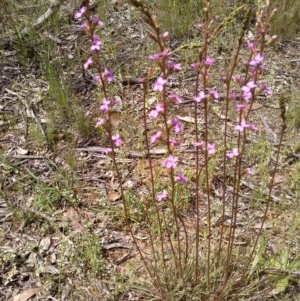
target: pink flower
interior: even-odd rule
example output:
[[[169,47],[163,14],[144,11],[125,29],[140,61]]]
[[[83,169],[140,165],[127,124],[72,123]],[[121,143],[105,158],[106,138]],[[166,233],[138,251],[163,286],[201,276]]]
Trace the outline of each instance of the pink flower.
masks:
[[[80,25],[79,24],[79,28],[82,30],[87,30],[89,26],[88,27],[88,23],[89,22],[85,21]]]
[[[211,95],[216,99],[220,98],[219,97],[219,94],[216,90],[212,89],[209,91],[210,96]]]
[[[112,150],[111,148],[103,148],[105,149],[101,150],[101,152],[107,155],[108,154],[113,151]]]
[[[192,69],[199,70],[201,65],[200,64],[198,61],[197,63],[194,63],[190,65],[194,68]]]
[[[160,57],[160,53],[158,53],[156,54],[150,55],[149,58],[153,60],[158,60]]]
[[[97,16],[93,16],[92,19],[93,23],[97,26],[104,26],[104,22],[100,20]]]
[[[249,50],[254,51],[256,46],[255,42],[253,41],[248,41],[247,44]]]
[[[199,142],[195,142],[194,145],[194,146],[198,148],[203,146],[205,144],[204,141],[197,141]]]
[[[254,131],[257,131],[258,129],[258,127],[254,124],[249,124],[249,128]]]
[[[255,88],[256,86],[256,85],[253,81],[249,81],[251,82],[248,82],[246,86],[250,89],[250,90]]]
[[[100,47],[102,43],[102,42],[100,38],[97,34],[94,34],[93,39],[93,45],[91,46],[91,50],[94,51],[100,51]]]
[[[264,55],[263,57],[259,52],[255,57],[254,60],[250,61],[249,65],[252,66],[256,67],[260,65],[264,59]]]
[[[116,147],[120,147],[123,143],[123,142],[120,137],[119,134],[116,134],[112,136],[112,140],[113,140]]]
[[[173,169],[171,168],[175,169],[176,167],[177,162],[178,158],[173,156],[174,155],[169,155],[169,157],[165,160],[161,162],[162,166],[166,167],[168,169]]]
[[[229,158],[231,158],[239,156],[239,152],[238,148],[233,148],[233,150],[226,153],[226,156]]]
[[[81,8],[78,12],[76,12],[74,17],[77,19],[82,18],[85,14],[87,10],[88,9],[84,6],[82,7]]]
[[[158,194],[156,198],[158,202],[159,201],[160,202],[164,200],[168,197],[168,192],[165,190],[162,191],[162,192]]]
[[[112,71],[105,69],[104,74],[106,76],[107,80],[109,83],[112,82],[115,78],[113,71]]]
[[[181,104],[183,102],[182,98],[177,95],[177,94],[173,92],[170,96],[170,98],[176,102],[176,103]]]
[[[263,82],[260,84],[260,88],[268,95],[271,95],[272,93],[272,89],[266,85],[267,84]]]
[[[180,121],[176,116],[175,119],[174,117],[171,121],[172,126],[173,124],[174,132],[177,134],[181,132],[184,128],[184,127]]]
[[[100,47],[102,43],[100,40],[95,42],[94,42],[92,46],[90,47],[91,51],[100,51]]]
[[[245,130],[244,129],[249,127],[250,126],[246,123],[245,119],[243,119],[240,124],[235,127],[236,130],[241,132]]]
[[[106,99],[107,98],[104,98],[101,107],[100,105],[100,110],[106,112],[110,111],[109,110],[109,106],[111,103],[111,101]]]
[[[188,183],[188,179],[182,174],[184,173],[179,173],[175,178],[175,180],[180,182],[181,184],[186,185]]]
[[[232,78],[233,81],[236,82],[240,81],[240,76],[236,75],[233,75]]]
[[[207,56],[206,59],[205,63],[207,66],[211,66],[215,61],[215,59],[211,58],[213,57]]]
[[[244,104],[240,103],[236,105],[236,109],[239,111],[241,111],[247,106]]]
[[[166,58],[167,57],[171,54],[170,53],[169,49],[165,49],[164,51],[156,54],[150,55],[149,58],[153,60],[157,60],[162,57]]]
[[[156,81],[153,86],[153,91],[161,91],[159,92],[163,91],[164,86],[167,82],[167,80],[161,77],[159,77]]]
[[[172,61],[168,62],[167,67],[168,65],[168,68],[174,71],[178,71],[182,70],[182,67],[180,63],[170,62]]]
[[[213,144],[208,143],[207,146],[208,155],[209,154],[214,154],[216,151],[215,145]]]
[[[97,128],[101,126],[105,123],[105,119],[101,118],[99,118],[95,126]]]
[[[92,58],[89,58],[84,64],[84,69],[88,69],[93,63],[93,62]]]
[[[157,118],[159,114],[159,113],[164,112],[164,105],[162,103],[158,103],[160,104],[157,104],[155,109],[150,112],[149,116],[153,118]]]
[[[252,95],[252,91],[256,86],[256,84],[252,81],[249,82],[241,88],[241,89],[243,93],[243,99],[247,101],[251,99]]]
[[[162,34],[162,38],[165,40],[167,40],[169,37],[169,32],[165,32]]]
[[[204,98],[205,100],[205,96],[206,97],[204,92],[202,90],[197,97],[194,97],[194,101],[197,103],[200,103]]]
[[[169,142],[172,148],[174,148],[174,146],[176,146],[180,145],[180,141],[173,139],[169,139]]]
[[[235,93],[234,91],[230,93],[230,97],[232,100],[236,100],[238,96],[236,92]]]
[[[160,131],[156,132],[150,139],[151,143],[153,143],[157,140],[161,138],[162,134],[162,132]]]
[[[247,43],[248,49],[254,52],[256,45],[254,41],[248,41]]]

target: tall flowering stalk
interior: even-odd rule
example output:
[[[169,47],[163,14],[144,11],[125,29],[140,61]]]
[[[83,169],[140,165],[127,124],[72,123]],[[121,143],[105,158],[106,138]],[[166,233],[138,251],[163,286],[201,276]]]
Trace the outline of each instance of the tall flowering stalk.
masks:
[[[104,97],[100,106],[99,111],[102,112],[102,117],[97,120],[95,127],[101,127],[106,124],[107,133],[109,137],[110,147],[105,148],[103,152],[111,157],[113,162],[114,167],[120,186],[121,196],[123,203],[124,211],[127,224],[129,231],[144,264],[150,276],[153,276],[152,271],[156,269],[150,268],[150,266],[145,259],[143,254],[137,243],[130,221],[130,213],[126,203],[124,189],[122,185],[122,178],[120,170],[116,160],[116,150],[122,146],[123,141],[119,133],[113,133],[112,117],[111,113],[113,108],[117,103],[116,99],[109,97],[108,85],[114,81],[115,77],[113,71],[109,70],[102,66],[101,59],[101,48],[103,43],[97,31],[100,27],[104,26],[104,22],[101,21],[98,16],[92,15],[89,9],[89,0],[85,0],[85,5],[75,14],[75,18],[83,21],[79,27],[86,32],[90,39],[91,44],[90,49],[91,55],[83,65],[84,69],[95,68],[98,74],[95,78],[95,81],[99,83]]]
[[[174,60],[173,52],[166,46],[169,36],[169,32],[161,32],[155,17],[151,15],[146,6],[139,0],[129,1],[140,10],[150,28],[148,35],[158,45],[158,52],[147,57],[150,63],[147,77],[143,82],[143,122],[146,154],[150,173],[149,196],[144,203],[151,248],[151,260],[146,259],[136,240],[132,228],[129,209],[126,203],[121,174],[116,159],[116,149],[121,148],[124,143],[120,132],[115,132],[112,125],[111,112],[116,103],[115,99],[109,97],[109,85],[114,82],[114,73],[101,65],[101,51],[104,44],[96,30],[105,24],[97,17],[91,15],[89,9],[89,1],[85,0],[85,5],[76,13],[75,17],[84,21],[79,27],[86,32],[90,39],[90,51],[91,55],[83,65],[85,69],[95,68],[98,74],[95,78],[101,87],[104,96],[99,109],[102,115],[96,123],[96,127],[106,126],[110,146],[104,151],[111,156],[119,182],[127,225],[144,264],[160,293],[162,299],[168,299],[169,286],[168,279],[161,275],[161,265],[164,272],[174,268],[174,274],[183,282],[183,288],[187,293],[187,286],[185,272],[192,261],[194,269],[194,287],[204,278],[209,292],[214,289],[218,292],[215,300],[220,300],[232,274],[233,253],[238,217],[239,198],[246,151],[246,140],[250,132],[256,132],[258,127],[251,122],[250,112],[258,94],[271,95],[271,89],[259,79],[266,69],[264,47],[275,39],[266,35],[272,13],[268,9],[268,1],[266,1],[266,12],[263,16],[263,8],[258,8],[254,37],[245,41],[245,33],[249,25],[251,13],[243,6],[237,9],[218,26],[214,25],[211,14],[210,1],[206,0],[204,10],[204,20],[200,27],[203,41],[197,60],[190,67],[195,72],[195,87],[193,99],[194,133],[192,144],[194,149],[193,184],[182,170],[180,154],[185,128],[175,109],[183,103],[183,99],[169,86],[171,74],[179,72],[183,69],[180,63]],[[226,25],[240,12],[244,12],[244,20],[231,61],[230,67],[226,70],[221,82],[212,84],[215,78],[211,75],[218,64],[218,58],[213,56],[212,42]],[[219,162],[222,175],[222,184],[220,222],[220,229],[214,230],[212,220],[213,197],[211,191],[213,173],[210,168],[212,162]],[[195,218],[194,232],[190,234],[180,211],[179,192],[185,187],[194,192]],[[221,139],[217,140],[214,136],[214,129],[210,126],[209,116],[213,102],[219,102],[221,89],[223,93]],[[153,162],[152,149],[158,144],[163,145],[166,151],[165,157],[161,158],[159,168]],[[250,258],[243,271],[240,280],[245,278],[263,227],[261,227]],[[232,179],[233,190],[230,203],[227,199],[227,188],[229,169],[233,175]],[[225,210],[229,205],[231,215],[230,220],[229,233],[225,235]],[[218,288],[212,286],[212,276],[223,267],[221,281],[217,282]],[[234,110],[235,123],[231,133],[234,138],[228,138],[230,131],[228,120]],[[168,175],[168,180],[157,180],[156,174],[162,171]],[[200,223],[206,221],[206,235],[202,237]],[[156,95],[156,102],[148,104],[149,93]],[[248,51],[247,59],[243,59],[242,49],[246,43]],[[202,215],[201,201],[206,203],[206,217]],[[274,176],[268,189],[270,198],[274,180]],[[170,208],[173,217],[166,215],[165,208]],[[268,200],[263,219],[262,226],[266,217],[269,204]],[[199,115],[204,117],[204,125],[199,124]],[[276,169],[279,159],[279,147],[276,159]],[[281,144],[285,125],[284,123],[280,143]],[[158,225],[158,231],[153,229],[154,225]],[[204,178],[204,184],[200,181]]]

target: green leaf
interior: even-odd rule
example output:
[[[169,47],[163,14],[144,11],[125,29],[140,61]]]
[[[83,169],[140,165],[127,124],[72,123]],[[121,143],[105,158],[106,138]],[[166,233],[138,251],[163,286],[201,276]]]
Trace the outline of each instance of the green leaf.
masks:
[[[286,250],[283,250],[281,257],[281,263],[283,268],[287,268],[289,259],[289,249],[284,249]]]
[[[275,289],[277,294],[285,292],[285,291],[287,288],[289,284],[289,277],[284,277],[286,278],[282,278],[277,282],[276,287]]]

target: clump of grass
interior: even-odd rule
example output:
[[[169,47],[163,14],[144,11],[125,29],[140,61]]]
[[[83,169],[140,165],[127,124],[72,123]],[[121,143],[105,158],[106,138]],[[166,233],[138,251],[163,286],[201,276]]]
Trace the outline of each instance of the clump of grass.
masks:
[[[288,124],[298,130],[299,130],[300,126],[300,89],[295,88],[290,95],[289,99],[286,101],[287,111],[287,118]]]
[[[182,38],[188,36],[191,29],[195,24],[195,20],[201,16],[203,9],[204,5],[204,1],[184,0],[185,1],[175,0],[160,0],[158,12],[159,12],[160,20],[166,30],[168,30],[174,38]],[[180,20],[180,22],[177,21]]]
[[[287,40],[295,38],[300,32],[300,2],[297,0],[277,0],[271,1],[272,6],[277,8],[278,10],[271,22],[271,30],[272,34],[277,34],[280,40]]]
[[[230,297],[237,288],[242,288],[251,274],[255,256],[267,216],[283,137],[286,127],[285,111],[281,110],[282,124],[276,157],[273,163],[273,174],[270,180],[267,170],[268,166],[262,164],[268,186],[267,190],[261,187],[261,199],[266,200],[258,234],[246,239],[248,246],[242,250],[235,245],[241,234],[238,228],[240,217],[239,210],[242,200],[240,196],[243,177],[249,165],[249,143],[254,144],[251,137],[255,136],[258,128],[252,121],[251,109],[256,102],[258,93],[271,94],[270,89],[261,79],[264,72],[264,48],[275,39],[266,35],[273,12],[266,3],[257,7],[254,34],[252,38],[245,38],[253,13],[243,6],[235,9],[218,24],[211,23],[213,16],[209,0],[203,2],[203,23],[199,31],[202,41],[198,46],[197,60],[191,65],[195,78],[194,87],[189,87],[193,96],[192,125],[187,129],[192,133],[192,138],[185,137],[185,127],[175,109],[182,104],[183,100],[168,84],[171,77],[181,72],[183,68],[166,46],[170,36],[169,32],[162,32],[156,19],[141,0],[130,1],[142,14],[149,27],[149,36],[157,44],[158,52],[149,56],[152,62],[143,81],[143,109],[141,115],[141,123],[136,129],[144,134],[144,149],[146,154],[149,180],[146,186],[147,194],[141,201],[134,195],[129,193],[124,185],[123,173],[118,162],[118,157],[123,146],[130,147],[130,143],[123,139],[122,128],[114,126],[112,117],[114,109],[118,102],[112,97],[114,73],[104,67],[101,55],[102,42],[98,28],[103,26],[103,22],[91,14],[88,1],[74,16],[78,19],[84,19],[81,28],[85,30],[91,41],[90,56],[84,64],[84,69],[95,68],[103,97],[100,109],[101,115],[95,127],[107,129],[108,145],[102,152],[110,155],[119,184],[120,195],[123,205],[125,223],[139,253],[144,269],[151,280],[147,293],[160,300],[191,300],[197,298],[204,300],[223,300]],[[234,17],[240,14],[244,15],[232,53],[227,53],[228,64],[226,70],[218,70],[214,55],[213,43]],[[149,249],[145,253],[135,235],[136,223],[141,224],[141,217],[146,222],[142,224],[149,236]],[[193,150],[193,165],[186,170],[181,162],[185,158],[181,144],[190,145]],[[223,113],[220,118],[209,119],[210,114],[215,111],[215,104],[220,98],[219,90],[224,95],[218,111]],[[219,207],[215,208],[215,196],[213,192],[213,186],[216,179],[220,181]],[[157,146],[163,147],[165,151],[158,164],[153,152]],[[257,156],[254,163],[258,165],[265,159],[258,154],[261,149],[256,148]],[[213,72],[221,72],[223,78],[221,82],[212,76]],[[185,218],[190,209],[194,212],[194,220]],[[154,103],[149,103],[149,96],[155,95]],[[219,227],[215,228],[215,220],[220,220]],[[234,127],[230,125],[229,119],[235,121]],[[203,117],[203,126],[199,121],[199,117]],[[190,6],[192,1],[187,1],[183,3]],[[225,222],[229,214],[229,226]],[[146,276],[142,278],[145,282],[149,281]]]

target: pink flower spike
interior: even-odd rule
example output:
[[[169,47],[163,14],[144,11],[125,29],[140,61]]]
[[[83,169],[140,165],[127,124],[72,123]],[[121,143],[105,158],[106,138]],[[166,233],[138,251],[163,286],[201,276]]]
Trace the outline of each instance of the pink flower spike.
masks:
[[[226,153],[226,156],[229,158],[231,158],[239,156],[239,152],[238,148],[233,148],[233,150]]]
[[[180,98],[177,94],[173,92],[170,96],[170,98],[176,102],[176,103],[181,104],[183,102],[182,98]]]
[[[208,143],[207,146],[207,148],[208,154],[212,154],[211,155],[215,153],[216,151],[215,145],[213,144]]]
[[[113,140],[116,147],[120,147],[123,143],[123,142],[120,137],[119,134],[116,134],[112,136],[112,140]]]
[[[107,98],[104,98],[101,107],[100,105],[100,110],[106,112],[110,111],[109,110],[109,106],[111,103],[111,101],[106,99]]]
[[[82,7],[81,8],[78,12],[76,12],[74,17],[77,19],[82,18],[86,12],[87,10],[88,9],[84,6]]]
[[[152,143],[156,142],[156,140],[160,139],[162,135],[162,132],[160,131],[156,132],[150,139],[151,143],[154,144]]]
[[[201,91],[197,97],[194,97],[194,101],[197,103],[200,103],[204,98],[205,100],[205,95],[203,91]]]
[[[161,162],[162,166],[166,167],[168,169],[175,169],[177,164],[176,161],[177,163],[178,158],[173,156],[174,155],[169,155],[169,157],[165,160]]]
[[[162,192],[158,194],[156,198],[158,202],[160,202],[164,200],[168,197],[168,192],[165,190],[162,191]]]
[[[113,71],[105,69],[104,72],[105,77],[106,75],[107,80],[109,83],[113,81],[115,78]]]
[[[205,63],[207,66],[211,66],[215,61],[215,59],[211,58],[213,57],[207,56],[206,59]]]
[[[93,63],[93,62],[92,58],[89,58],[86,62],[85,64],[84,62],[84,69],[88,69]]]
[[[99,118],[95,126],[96,128],[100,127],[105,123],[105,119],[101,118]]]
[[[153,91],[158,91],[162,92],[165,84],[167,83],[167,80],[162,77],[159,77],[153,85]]]
[[[186,185],[188,183],[188,179],[182,174],[184,173],[179,173],[175,178],[175,180],[179,182],[184,185]]]

